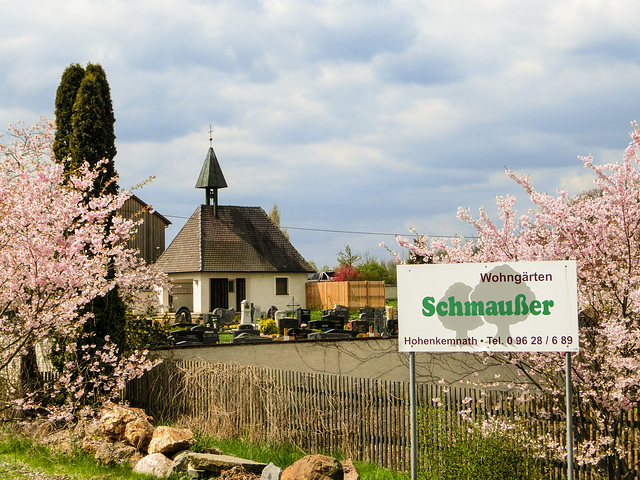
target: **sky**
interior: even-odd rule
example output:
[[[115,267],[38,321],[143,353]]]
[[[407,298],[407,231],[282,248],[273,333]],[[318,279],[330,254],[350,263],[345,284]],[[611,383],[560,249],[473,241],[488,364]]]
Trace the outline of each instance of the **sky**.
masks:
[[[4,3],[0,23],[0,134],[13,122],[35,123],[41,116],[53,119],[55,93],[64,69],[71,64],[101,63],[107,74],[115,113],[120,187],[127,189],[154,175],[153,181],[133,192],[172,222],[167,231],[167,246],[206,195],[194,187],[209,147],[210,126],[213,132],[213,146],[229,187],[219,191],[220,205],[261,206],[268,214],[276,203],[292,242],[303,257],[319,266],[333,267],[346,245],[366,258],[390,259],[380,241],[397,250],[394,234],[411,234],[411,228],[431,236],[473,235],[473,229],[455,217],[459,206],[475,212],[483,205],[495,216],[495,196],[515,194],[522,214],[529,208],[524,192],[505,175],[505,167],[530,176],[537,189],[552,194],[561,188],[575,194],[593,187],[593,178],[577,157],[592,154],[597,164],[621,160],[634,120],[640,116],[640,3],[636,0],[453,0],[447,1],[377,0],[23,0]]]

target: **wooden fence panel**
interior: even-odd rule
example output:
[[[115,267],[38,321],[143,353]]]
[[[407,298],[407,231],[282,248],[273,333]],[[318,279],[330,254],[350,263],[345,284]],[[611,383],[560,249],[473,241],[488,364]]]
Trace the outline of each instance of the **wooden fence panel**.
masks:
[[[359,281],[337,282],[310,282],[306,283],[306,308],[329,309],[333,308],[336,304],[348,307],[352,310],[357,310],[364,307],[385,307],[385,289],[384,282],[380,281]]]
[[[254,442],[290,443],[305,451],[316,453],[338,451],[357,460],[376,463],[384,467],[406,471],[410,466],[409,387],[407,382],[384,381],[335,375],[302,373],[229,363],[212,363],[188,361],[165,361],[141,378],[129,383],[125,391],[126,399],[134,406],[142,408],[160,422],[169,422],[197,427],[203,434],[227,438],[245,438]],[[467,409],[470,416],[479,422],[491,415],[515,419],[533,435],[548,433],[556,441],[565,444],[566,434],[562,419],[537,415],[540,410],[551,410],[545,402],[520,404],[508,392],[494,391],[480,392],[471,388],[424,384],[417,384],[417,400],[420,405],[430,407],[439,404],[443,407],[436,411],[438,418],[430,431],[422,430],[436,449],[445,445],[461,421],[460,410]],[[632,453],[627,460],[637,469],[638,449],[638,410],[633,408],[628,414],[624,443]],[[592,472],[585,468],[576,468],[576,480],[592,479]],[[562,465],[557,465],[555,476],[562,477]],[[637,470],[632,478],[638,478]]]

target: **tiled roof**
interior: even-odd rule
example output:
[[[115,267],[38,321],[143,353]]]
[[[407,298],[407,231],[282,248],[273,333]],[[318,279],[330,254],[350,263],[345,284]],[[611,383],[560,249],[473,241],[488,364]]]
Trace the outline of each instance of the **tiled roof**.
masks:
[[[306,262],[261,207],[218,206],[218,219],[214,214],[214,206],[201,204],[156,263],[166,273],[207,272],[286,272],[291,273],[310,272],[314,269]]]

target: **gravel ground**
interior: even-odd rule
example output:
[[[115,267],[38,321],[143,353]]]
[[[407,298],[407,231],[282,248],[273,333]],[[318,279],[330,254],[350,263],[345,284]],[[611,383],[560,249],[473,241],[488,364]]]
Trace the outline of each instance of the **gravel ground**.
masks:
[[[54,475],[48,474],[41,470],[33,468],[28,465],[18,461],[10,462],[2,461],[0,464],[0,478],[10,480],[61,480],[73,480],[74,477],[67,475]]]

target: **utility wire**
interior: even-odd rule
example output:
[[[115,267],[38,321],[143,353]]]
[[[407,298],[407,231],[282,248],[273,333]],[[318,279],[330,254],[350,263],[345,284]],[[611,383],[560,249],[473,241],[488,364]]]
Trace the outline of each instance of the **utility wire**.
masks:
[[[404,234],[380,232],[353,231],[345,230],[325,229],[315,228],[282,226],[279,228],[286,230],[295,230],[310,231],[330,233],[355,234],[360,235],[390,236],[416,237],[419,235],[412,233]],[[456,235],[427,235],[431,238],[451,238]],[[189,219],[190,217],[171,215],[163,215],[166,217],[170,218]],[[478,238],[474,236],[460,236],[463,238]]]

